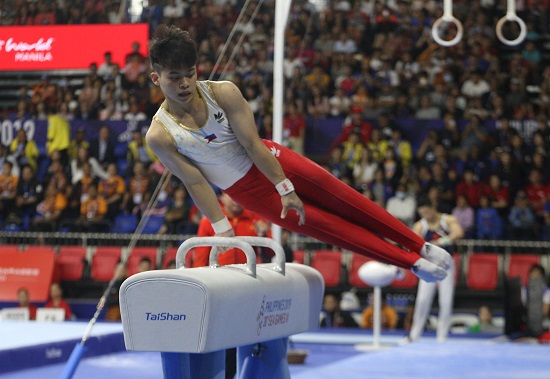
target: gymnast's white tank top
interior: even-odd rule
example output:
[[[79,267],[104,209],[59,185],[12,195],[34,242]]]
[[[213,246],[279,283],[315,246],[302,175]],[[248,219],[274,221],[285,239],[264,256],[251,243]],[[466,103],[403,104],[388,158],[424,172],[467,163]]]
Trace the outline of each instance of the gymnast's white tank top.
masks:
[[[441,214],[440,222],[437,229],[430,229],[428,222],[423,218],[421,220],[421,231],[420,235],[427,241],[438,239],[438,238],[447,236],[451,233],[447,223],[447,219],[448,215],[446,214]],[[441,246],[444,248],[448,249],[452,246]]]
[[[217,103],[208,81],[197,81],[197,88],[207,107],[207,120],[203,127],[197,130],[188,128],[178,122],[161,106],[153,118],[162,125],[171,136],[179,152],[198,166],[200,170],[209,182],[222,189],[227,189],[245,175],[253,164],[245,149],[237,139],[230,126],[224,111]]]

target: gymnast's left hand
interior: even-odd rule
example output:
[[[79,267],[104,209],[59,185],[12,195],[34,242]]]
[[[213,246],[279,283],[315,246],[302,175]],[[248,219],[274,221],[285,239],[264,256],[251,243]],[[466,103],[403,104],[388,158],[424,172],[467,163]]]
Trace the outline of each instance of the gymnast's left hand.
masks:
[[[287,215],[289,209],[293,209],[298,213],[299,219],[298,225],[304,225],[306,219],[305,215],[305,211],[303,203],[296,193],[297,192],[292,192],[288,194],[281,197],[282,206],[281,219],[285,219]]]

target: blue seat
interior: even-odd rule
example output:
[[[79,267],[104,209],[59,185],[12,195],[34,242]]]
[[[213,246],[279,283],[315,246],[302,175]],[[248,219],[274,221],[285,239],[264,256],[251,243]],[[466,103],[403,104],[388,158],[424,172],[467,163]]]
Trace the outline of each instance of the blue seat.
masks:
[[[3,227],[3,231],[8,232],[18,232],[23,231],[23,228],[21,226],[14,224],[8,224]]]
[[[164,222],[164,217],[162,216],[150,216],[146,223],[142,232],[144,234],[155,234],[157,233]]]
[[[136,215],[119,215],[115,217],[114,226],[114,233],[134,233],[138,224],[138,219]]]

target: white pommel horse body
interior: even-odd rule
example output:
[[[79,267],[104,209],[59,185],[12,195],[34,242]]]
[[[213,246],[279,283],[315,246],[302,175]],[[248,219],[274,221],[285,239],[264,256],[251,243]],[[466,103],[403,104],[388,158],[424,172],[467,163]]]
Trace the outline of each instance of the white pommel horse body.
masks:
[[[193,237],[183,242],[177,251],[176,260],[176,269],[148,271],[136,274],[125,280],[120,289],[120,306],[126,350],[135,351],[161,351],[164,378],[175,379],[225,379],[225,349],[237,347],[237,379],[286,379],[290,377],[287,361],[287,344],[289,336],[318,327],[324,291],[324,282],[320,273],[309,266],[291,263],[285,264],[284,249],[272,239],[257,237]],[[218,266],[218,249],[211,249],[209,267],[185,268],[185,256],[189,250],[198,246],[218,246],[235,247],[243,250],[247,258],[247,265]],[[252,245],[272,248],[275,253],[275,262],[256,265],[256,257]]]

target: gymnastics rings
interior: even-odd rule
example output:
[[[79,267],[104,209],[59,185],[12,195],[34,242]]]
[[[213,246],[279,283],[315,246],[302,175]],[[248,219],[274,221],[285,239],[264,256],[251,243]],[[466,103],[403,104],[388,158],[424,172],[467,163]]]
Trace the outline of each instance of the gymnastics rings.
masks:
[[[442,17],[435,21],[432,27],[432,36],[436,43],[442,46],[447,47],[453,46],[457,44],[462,39],[463,31],[463,27],[461,22],[457,18],[453,16],[452,9],[452,0],[444,0],[444,11]],[[448,22],[452,23],[456,26],[457,30],[456,34],[454,38],[450,40],[443,40],[439,34],[439,26],[444,22]]]
[[[527,34],[527,30],[525,22],[521,18],[517,16],[515,9],[515,0],[507,0],[507,11],[505,16],[500,19],[497,23],[496,28],[496,34],[499,40],[504,44],[510,46],[514,46],[518,45],[524,41]],[[503,25],[507,22],[515,22],[519,24],[520,30],[520,34],[516,39],[512,40],[508,40],[503,36],[502,31]]]
[[[447,47],[454,46],[462,39],[463,31],[463,27],[461,22],[457,18],[453,16],[452,9],[452,0],[444,0],[444,9],[443,16],[435,21],[432,27],[432,36],[435,42],[442,46]],[[507,10],[506,15],[497,22],[496,29],[496,34],[501,43],[510,46],[516,46],[522,43],[525,39],[527,34],[527,30],[525,22],[521,18],[517,16],[515,8],[515,0],[507,0]],[[504,37],[502,31],[503,25],[507,22],[514,22],[518,23],[520,30],[519,36],[515,40],[510,40]],[[454,24],[457,28],[457,32],[454,38],[450,40],[446,40],[442,39],[439,33],[439,27],[444,22],[449,22]]]

